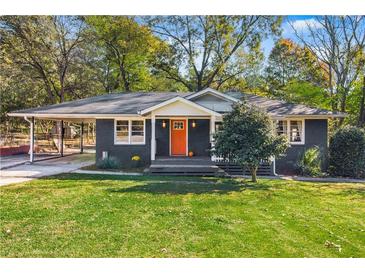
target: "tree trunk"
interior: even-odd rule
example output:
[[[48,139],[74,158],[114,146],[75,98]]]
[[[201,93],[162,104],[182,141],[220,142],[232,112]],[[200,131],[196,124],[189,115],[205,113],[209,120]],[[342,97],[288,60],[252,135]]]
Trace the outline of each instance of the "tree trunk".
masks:
[[[364,74],[363,78],[362,95],[360,103],[360,108],[358,121],[358,125],[359,127],[363,127],[365,124],[365,76]]]
[[[255,182],[256,184],[257,180],[257,167],[251,167],[250,171],[251,169],[252,182]]]

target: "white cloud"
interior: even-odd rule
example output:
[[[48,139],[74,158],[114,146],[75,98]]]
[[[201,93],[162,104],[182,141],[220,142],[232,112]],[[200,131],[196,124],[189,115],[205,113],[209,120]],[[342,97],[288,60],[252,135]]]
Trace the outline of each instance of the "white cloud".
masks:
[[[315,19],[313,18],[309,18],[311,19],[300,20],[296,20],[292,22],[292,26],[299,32],[306,31],[308,27],[314,28],[316,29],[324,27]]]

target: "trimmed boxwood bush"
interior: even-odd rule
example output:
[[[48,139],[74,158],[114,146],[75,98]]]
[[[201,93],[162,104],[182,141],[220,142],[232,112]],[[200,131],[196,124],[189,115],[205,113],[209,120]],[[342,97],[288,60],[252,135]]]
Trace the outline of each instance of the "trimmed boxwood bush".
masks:
[[[347,126],[335,132],[335,133],[330,140],[329,151],[329,172],[331,175],[357,178],[361,177],[365,177],[365,131],[359,128]]]
[[[120,167],[120,163],[118,159],[114,157],[106,157],[108,158],[98,160],[96,164],[97,168],[104,169],[119,169]]]

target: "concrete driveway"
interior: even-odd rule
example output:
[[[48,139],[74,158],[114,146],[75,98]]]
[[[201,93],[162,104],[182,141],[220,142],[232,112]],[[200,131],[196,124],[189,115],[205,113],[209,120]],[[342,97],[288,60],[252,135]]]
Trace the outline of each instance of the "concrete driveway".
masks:
[[[70,172],[78,169],[84,166],[91,165],[95,163],[95,154],[88,154],[86,153],[84,154],[71,155],[59,158],[47,160],[36,162],[32,164],[27,163],[6,169],[0,170],[0,186],[14,183],[18,183],[28,181],[36,178]]]

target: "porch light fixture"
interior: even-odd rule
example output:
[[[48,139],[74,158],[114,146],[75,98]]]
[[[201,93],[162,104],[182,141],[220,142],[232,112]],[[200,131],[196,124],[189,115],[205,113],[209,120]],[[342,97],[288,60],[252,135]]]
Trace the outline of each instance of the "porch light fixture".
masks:
[[[166,123],[164,119],[162,122],[162,128],[166,128]]]
[[[192,123],[192,128],[195,128],[196,127],[196,123],[194,119]]]

